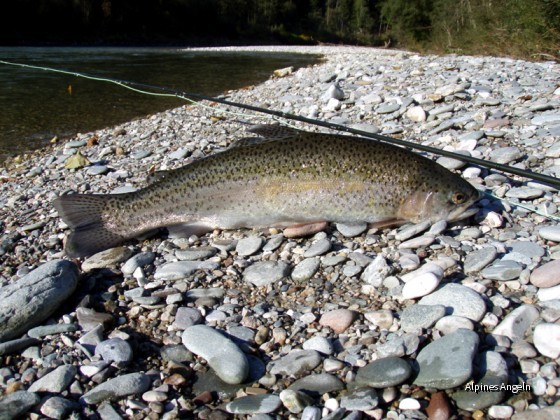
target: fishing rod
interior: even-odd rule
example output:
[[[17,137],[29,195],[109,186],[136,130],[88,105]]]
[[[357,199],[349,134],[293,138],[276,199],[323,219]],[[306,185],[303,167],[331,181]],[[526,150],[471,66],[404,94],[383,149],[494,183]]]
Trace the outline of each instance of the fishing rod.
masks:
[[[93,80],[113,83],[140,93],[162,96],[170,96],[188,100],[204,100],[259,113],[271,115],[276,117],[300,122],[352,134],[433,154],[447,157],[526,178],[560,189],[560,179],[555,177],[498,163],[429,146],[415,143],[381,134],[372,133],[334,123],[301,116],[281,111],[262,108],[248,104],[230,101],[221,97],[215,97],[158,86],[143,83],[91,75],[84,73],[0,60],[0,64],[8,65],[60,73]],[[143,90],[146,89],[153,91],[166,92],[162,94]]]

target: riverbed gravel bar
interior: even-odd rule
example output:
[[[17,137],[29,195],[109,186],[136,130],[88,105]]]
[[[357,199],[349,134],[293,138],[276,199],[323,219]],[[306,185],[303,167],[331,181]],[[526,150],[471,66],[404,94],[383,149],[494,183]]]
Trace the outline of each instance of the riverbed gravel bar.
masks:
[[[66,258],[61,246],[68,230],[50,203],[61,193],[119,193],[143,188],[152,172],[172,169],[229,147],[237,139],[250,136],[249,124],[273,124],[270,118],[210,102],[200,102],[90,133],[82,133],[48,148],[9,160],[0,171],[0,320],[0,419],[23,418],[173,419],[177,418],[332,419],[512,418],[517,419],[560,418],[560,233],[557,188],[448,158],[432,157],[487,193],[467,220],[382,229],[334,224],[308,238],[287,237],[275,229],[216,231],[196,237],[160,232],[78,261]],[[260,85],[223,93],[229,100],[337,123],[554,176],[560,175],[560,64],[500,58],[447,55],[428,56],[402,51],[341,46],[228,48],[224,49],[323,54],[324,62],[309,67],[282,71]],[[320,130],[297,123],[298,128]]]

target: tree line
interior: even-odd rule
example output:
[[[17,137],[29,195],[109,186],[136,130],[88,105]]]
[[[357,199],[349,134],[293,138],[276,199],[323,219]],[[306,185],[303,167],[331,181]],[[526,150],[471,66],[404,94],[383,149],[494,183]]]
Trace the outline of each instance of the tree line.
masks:
[[[557,56],[560,48],[560,0],[19,0],[10,2],[0,17],[0,43],[7,45],[36,44],[179,44],[308,43],[343,43],[379,46],[388,46],[445,52],[481,53],[519,55],[539,54]]]

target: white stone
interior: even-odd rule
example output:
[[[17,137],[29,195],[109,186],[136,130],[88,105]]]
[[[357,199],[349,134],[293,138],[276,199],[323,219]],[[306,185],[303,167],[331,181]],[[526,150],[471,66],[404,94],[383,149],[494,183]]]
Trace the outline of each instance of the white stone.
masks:
[[[551,323],[541,323],[536,326],[533,335],[533,341],[536,348],[542,355],[555,359],[560,356],[560,325]]]
[[[406,117],[413,121],[418,122],[422,122],[426,120],[426,113],[422,107],[420,106],[415,106],[411,108],[405,113]]]
[[[404,286],[402,290],[402,296],[406,299],[412,299],[424,296],[430,293],[436,289],[440,282],[440,279],[432,273],[428,272],[420,275],[408,281]]]
[[[421,407],[419,401],[413,398],[405,398],[399,402],[399,409],[404,410],[419,410]]]

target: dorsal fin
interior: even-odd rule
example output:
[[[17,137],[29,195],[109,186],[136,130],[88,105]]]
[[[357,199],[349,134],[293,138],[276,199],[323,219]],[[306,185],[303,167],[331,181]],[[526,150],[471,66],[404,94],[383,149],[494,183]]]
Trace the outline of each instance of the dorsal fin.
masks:
[[[258,135],[263,138],[269,140],[275,140],[289,138],[295,136],[300,132],[298,130],[290,127],[279,125],[269,124],[271,125],[257,125],[253,126],[248,130],[251,132]]]

